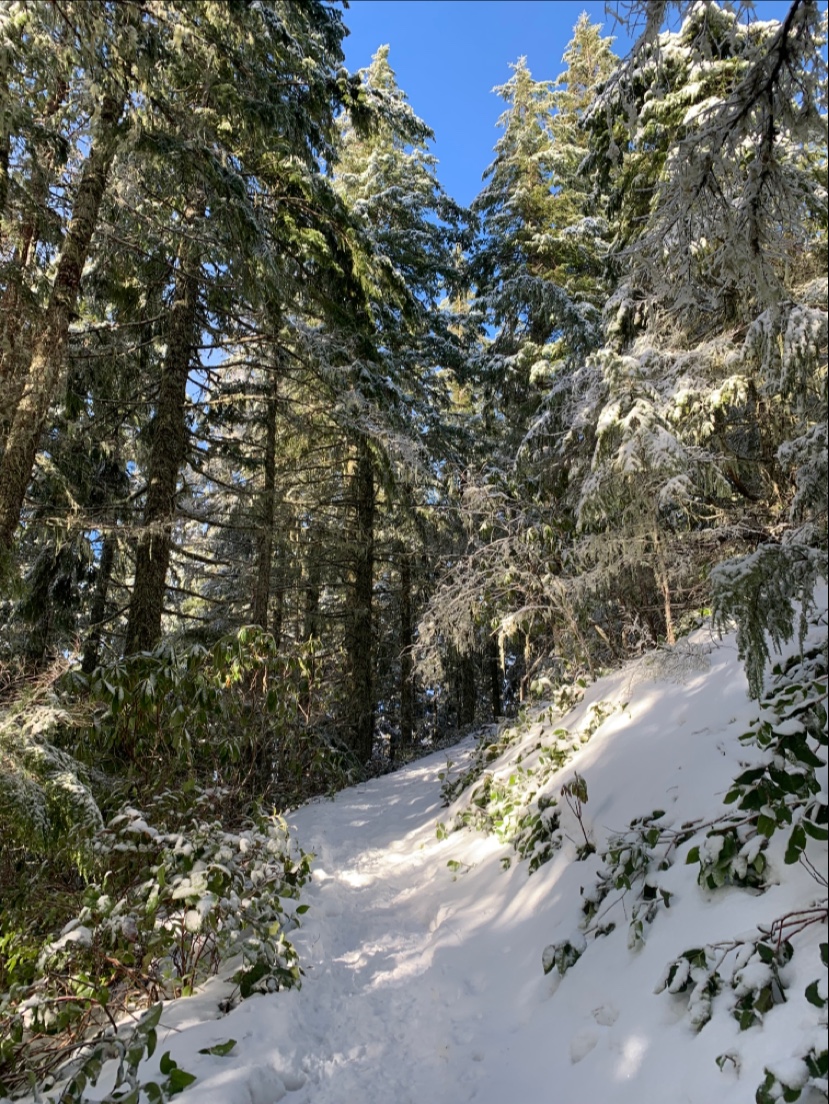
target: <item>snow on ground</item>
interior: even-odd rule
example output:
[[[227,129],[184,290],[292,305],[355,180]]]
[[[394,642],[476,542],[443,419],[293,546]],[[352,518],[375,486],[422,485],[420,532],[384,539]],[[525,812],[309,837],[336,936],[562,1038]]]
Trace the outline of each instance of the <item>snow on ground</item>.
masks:
[[[686,865],[687,842],[659,884],[673,894],[670,909],[660,908],[639,951],[628,950],[624,903],[616,906],[620,923],[606,938],[597,938],[566,975],[542,972],[542,950],[578,930],[583,896],[600,866],[598,854],[577,862],[578,823],[565,808],[562,824],[570,838],[551,860],[530,876],[509,845],[468,829],[438,840],[435,825],[452,817],[439,798],[447,754],[441,753],[298,811],[290,820],[304,849],[315,852],[314,876],[302,899],[311,906],[293,937],[305,974],[302,990],[251,998],[220,1019],[216,1006],[229,987],[211,982],[203,994],[166,1008],[156,1056],[146,1066],[150,1076],[164,1050],[199,1079],[179,1097],[200,1104],[496,1104],[696,1104],[753,1102],[766,1065],[776,1062],[782,1070],[812,1042],[818,1013],[802,998],[805,986],[822,972],[817,948],[826,928],[816,924],[795,939],[796,953],[784,973],[790,999],[766,1012],[765,1024],[741,1032],[728,1009],[730,991],[715,999],[713,1019],[697,1034],[687,1021],[687,996],[653,992],[667,963],[689,947],[733,937],[826,894],[801,866],[783,866],[781,832],[769,846],[773,885],[762,894],[730,886],[710,893],[697,885],[697,865]],[[715,639],[701,630],[679,671],[640,662],[595,684],[564,725],[576,732],[592,701],[610,702],[616,709],[551,784],[556,794],[577,768],[590,788],[583,819],[598,845],[638,816],[661,807],[675,823],[718,816],[730,781],[752,754],[737,741],[759,709],[749,698],[733,638]],[[502,766],[506,772],[519,749],[529,750],[554,726],[549,716],[527,729]],[[232,1038],[238,1043],[227,1057],[200,1055],[199,1050]],[[474,746],[470,740],[449,752],[456,764],[468,761]],[[825,845],[809,844],[816,862],[825,869]]]

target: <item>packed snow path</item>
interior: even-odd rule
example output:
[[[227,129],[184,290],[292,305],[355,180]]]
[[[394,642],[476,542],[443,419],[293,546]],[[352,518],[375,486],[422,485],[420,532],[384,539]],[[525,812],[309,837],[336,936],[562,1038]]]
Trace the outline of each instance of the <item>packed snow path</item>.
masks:
[[[484,1019],[482,1000],[492,983],[480,951],[452,926],[455,912],[463,906],[445,859],[439,866],[434,856],[435,824],[440,815],[438,770],[446,764],[440,755],[419,766],[349,792],[342,805],[317,806],[305,829],[305,845],[318,855],[311,912],[301,943],[307,965],[307,984],[317,992],[325,1026],[305,1067],[315,1087],[307,1096],[309,1103],[375,1099],[407,1103],[475,1099],[486,1070],[484,1058],[495,1042]],[[490,919],[493,907],[483,900],[475,911],[482,925]],[[367,849],[359,840],[372,840]]]
[[[295,939],[305,975],[301,994],[284,993],[268,1005],[267,1015],[277,1039],[278,1060],[262,1031],[262,1002],[254,999],[233,1013],[234,1038],[241,1020],[250,1022],[250,1037],[261,1057],[260,1072],[243,1092],[235,1092],[239,1070],[212,1083],[202,1079],[200,1099],[217,1104],[270,1104],[283,1088],[297,1104],[344,1104],[373,1101],[402,1104],[533,1099],[530,1089],[516,1097],[516,1073],[510,1056],[511,1037],[524,1026],[509,1011],[502,979],[514,969],[513,953],[521,955],[524,973],[543,989],[538,942],[521,948],[499,937],[495,914],[502,901],[469,891],[475,857],[504,852],[496,842],[465,836],[462,866],[450,870],[452,846],[436,844],[435,825],[441,814],[439,772],[447,763],[442,753],[396,774],[347,791],[335,802],[316,803],[293,818],[302,845],[316,854],[313,884],[303,899],[311,906]],[[284,1050],[284,1026],[293,1043],[290,1054]],[[249,1061],[253,1056],[243,1038],[238,1041]],[[221,1035],[230,1025],[214,1024]],[[456,762],[463,749],[452,749]]]
[[[818,947],[826,928],[805,932],[786,974],[788,1000],[767,1012],[764,1026],[740,1032],[727,993],[715,999],[712,1020],[698,1033],[688,1024],[688,994],[653,993],[665,965],[688,948],[737,936],[826,894],[801,867],[782,863],[783,834],[769,846],[770,886],[761,894],[727,886],[714,892],[701,889],[683,850],[658,883],[671,893],[671,908],[659,911],[640,950],[628,948],[626,904],[619,906],[615,931],[592,942],[583,957],[564,977],[542,973],[543,948],[578,931],[584,891],[594,884],[600,856],[576,862],[577,825],[560,802],[566,844],[531,877],[510,846],[476,832],[458,831],[439,841],[435,825],[451,817],[440,801],[440,772],[472,755],[470,742],[302,809],[289,818],[302,847],[316,855],[301,928],[291,934],[304,972],[302,989],[249,999],[222,1018],[216,1008],[231,986],[214,980],[200,995],[166,1007],[158,1049],[145,1072],[150,1078],[164,1050],[198,1079],[182,1096],[182,1104],[462,1104],[752,1104],[766,1064],[794,1062],[815,1035],[815,1013],[802,994],[820,970]],[[609,834],[659,806],[674,824],[719,816],[723,797],[747,753],[739,739],[758,709],[749,701],[734,642],[699,634],[701,661],[672,678],[651,669],[625,670],[598,682],[565,723],[575,733],[593,700],[609,704],[610,715],[555,779],[556,793],[577,768],[591,787],[584,818],[600,849]],[[557,719],[525,725],[512,757],[549,737]],[[198,1053],[232,1037],[237,1044],[226,1057]],[[823,1099],[807,1088],[799,1104]]]

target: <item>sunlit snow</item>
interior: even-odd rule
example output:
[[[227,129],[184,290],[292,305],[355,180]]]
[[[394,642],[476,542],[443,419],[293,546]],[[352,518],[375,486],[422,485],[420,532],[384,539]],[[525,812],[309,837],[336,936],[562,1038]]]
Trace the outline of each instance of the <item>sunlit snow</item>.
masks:
[[[802,866],[783,864],[784,840],[775,835],[767,852],[773,875],[764,894],[729,886],[712,893],[697,885],[697,865],[685,865],[688,844],[656,881],[673,896],[647,929],[643,948],[629,951],[623,914],[615,930],[588,943],[582,958],[563,976],[541,971],[544,947],[569,935],[579,945],[581,908],[600,866],[599,854],[576,862],[577,824],[562,803],[562,824],[571,840],[531,877],[511,848],[492,837],[462,829],[439,841],[435,825],[452,814],[440,804],[440,777],[448,755],[442,753],[298,811],[290,820],[303,847],[316,853],[315,875],[302,900],[311,906],[293,936],[304,971],[302,990],[250,998],[222,1017],[218,1006],[232,988],[216,978],[198,996],[167,1006],[156,1053],[144,1073],[149,1078],[165,1050],[198,1080],[180,1096],[183,1104],[413,1104],[698,1104],[751,1102],[767,1066],[802,1084],[802,1055],[814,1039],[816,1012],[804,999],[804,989],[821,971],[817,946],[825,929],[817,924],[795,939],[796,952],[785,970],[788,1000],[765,1013],[765,1024],[742,1032],[730,1011],[731,990],[715,998],[712,1019],[696,1034],[678,973],[669,992],[654,993],[669,963],[688,948],[753,932],[794,906],[812,903],[826,893]],[[700,630],[669,659],[647,658],[595,684],[564,725],[577,733],[592,703],[604,700],[614,710],[554,780],[556,790],[578,770],[590,788],[584,821],[598,846],[637,817],[660,807],[670,823],[718,816],[730,782],[749,753],[739,740],[760,708],[749,700],[734,640]],[[508,755],[529,754],[551,723],[530,723]],[[762,981],[764,966],[745,953],[738,961],[743,987]],[[237,1045],[225,1058],[199,1052],[231,1038]],[[474,748],[469,740],[448,752],[457,769]],[[813,860],[825,869],[825,845],[814,844]]]

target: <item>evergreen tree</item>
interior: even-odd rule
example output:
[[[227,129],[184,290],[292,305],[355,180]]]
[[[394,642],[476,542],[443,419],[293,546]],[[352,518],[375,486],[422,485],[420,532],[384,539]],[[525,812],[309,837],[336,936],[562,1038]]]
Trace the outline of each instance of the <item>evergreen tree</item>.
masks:
[[[629,577],[645,563],[664,607],[661,630],[671,636],[673,586],[686,587],[679,604],[694,603],[707,564],[729,551],[742,554],[713,575],[721,615],[738,614],[755,691],[765,654],[764,627],[778,640],[792,631],[791,596],[808,596],[814,576],[826,570],[824,508],[826,471],[821,428],[826,419],[826,384],[820,350],[826,339],[825,276],[825,252],[821,247],[826,221],[819,167],[825,163],[826,116],[819,111],[825,79],[821,23],[815,5],[795,3],[783,23],[746,24],[714,4],[693,5],[679,31],[646,37],[594,116],[598,145],[609,157],[620,260],[629,275],[608,305],[608,345],[580,371],[567,447],[586,550],[596,576],[609,581],[622,564]],[[628,134],[619,119],[633,120]]]
[[[346,643],[355,716],[351,726],[362,757],[371,751],[373,712],[371,666],[378,647],[372,631],[377,482],[383,472],[385,508],[411,501],[413,483],[432,483],[429,446],[440,440],[442,412],[446,402],[440,370],[458,363],[458,354],[448,317],[439,307],[455,278],[454,245],[460,240],[462,213],[441,190],[426,144],[432,133],[415,115],[395,81],[386,46],[377,51],[369,68],[360,74],[365,90],[385,107],[369,135],[361,136],[348,122],[343,126],[335,184],[351,211],[365,243],[363,278],[370,305],[364,322],[373,353],[353,364],[351,405],[355,455],[351,482],[354,507],[354,542]],[[401,591],[401,610],[411,598],[411,583],[405,583],[405,551],[397,580]],[[407,686],[399,695],[408,704],[412,690],[408,657],[399,669]]]
[[[37,69],[55,64],[59,75],[69,69],[67,53],[81,43],[81,65],[74,70],[74,86],[65,94],[74,100],[74,110],[63,114],[64,125],[81,122],[71,135],[80,166],[68,182],[71,217],[66,221],[53,278],[31,330],[29,349],[22,351],[6,326],[4,357],[11,386],[12,409],[6,415],[8,430],[0,466],[0,551],[8,552],[15,536],[43,428],[61,378],[70,324],[76,311],[83,269],[97,225],[99,210],[124,129],[121,117],[126,103],[126,69],[129,63],[122,53],[124,43],[137,33],[137,10],[129,6],[119,7],[112,21],[99,6],[74,3],[57,13],[41,3],[12,17],[8,12],[0,30],[10,50],[26,52],[26,62]],[[21,128],[16,147],[35,157],[37,121],[35,113],[19,113],[15,121]],[[30,253],[34,230],[30,234],[23,219],[18,247],[18,273],[12,271],[6,297],[19,275],[20,264]]]
[[[502,379],[507,410],[512,402],[522,430],[538,403],[540,391],[560,367],[581,357],[602,340],[600,310],[606,295],[606,225],[589,210],[596,205],[589,184],[579,174],[587,149],[587,137],[580,127],[588,105],[615,63],[609,40],[583,15],[563,56],[567,67],[555,82],[533,80],[524,58],[519,59],[509,82],[495,90],[509,105],[497,123],[504,130],[495,148],[496,157],[484,175],[488,182],[472,206],[480,219],[480,236],[470,264],[482,322],[496,331],[492,343],[485,348],[486,376],[492,380]]]
[[[512,79],[495,90],[509,105],[497,122],[504,130],[495,147],[496,158],[483,175],[489,181],[471,207],[480,220],[480,239],[471,263],[471,275],[475,285],[481,324],[494,328],[496,337],[486,348],[487,367],[483,369],[490,401],[499,409],[511,410],[520,423],[534,407],[531,384],[533,365],[570,306],[569,298],[548,278],[552,264],[543,238],[553,225],[552,141],[549,129],[552,110],[552,82],[535,82],[522,56],[515,65]]]
[[[473,206],[480,216],[480,234],[468,267],[475,287],[473,315],[495,331],[470,358],[473,399],[471,436],[485,442],[479,458],[470,450],[460,483],[462,519],[452,566],[428,611],[435,641],[446,639],[463,655],[474,648],[487,672],[496,713],[501,709],[497,658],[500,651],[517,699],[527,692],[535,667],[552,648],[568,651],[578,665],[591,663],[571,597],[556,579],[565,557],[572,514],[564,499],[568,469],[559,459],[575,369],[602,340],[601,310],[610,288],[608,225],[596,208],[595,182],[581,173],[591,139],[581,123],[615,63],[610,41],[585,16],[580,19],[564,55],[565,69],[555,82],[534,82],[522,58],[506,86],[496,89],[510,105],[499,121],[504,130],[484,189]],[[475,410],[474,388],[481,388],[482,414]],[[494,402],[501,414],[493,418],[485,409]]]
[[[117,5],[117,18],[108,20],[104,6],[32,4],[25,14],[23,31],[13,19],[2,24],[7,40],[21,55],[21,66],[46,65],[66,40],[82,44],[58,120],[82,120],[72,132],[81,168],[63,194],[77,194],[57,261],[54,288],[45,290],[42,318],[32,321],[27,352],[16,338],[14,370],[23,383],[2,462],[2,542],[11,547],[49,407],[59,396],[70,324],[79,310],[80,275],[104,211],[126,231],[114,256],[163,257],[171,273],[160,294],[171,309],[166,324],[151,336],[157,344],[141,383],[153,411],[152,426],[164,431],[145,435],[148,484],[127,639],[130,648],[147,647],[159,636],[179,481],[189,450],[187,380],[197,367],[196,350],[205,327],[233,327],[240,315],[263,303],[296,301],[314,287],[315,273],[334,256],[330,268],[349,275],[350,261],[342,257],[344,216],[319,166],[330,159],[335,112],[348,100],[359,117],[368,111],[355,101],[349,81],[337,71],[343,27],[338,12],[322,4],[297,5],[274,3],[237,6],[231,12],[213,4]],[[38,133],[31,113],[19,116],[23,130],[14,151],[34,149]],[[9,166],[12,199],[23,189],[29,153]],[[114,292],[111,324],[136,325],[124,312],[123,296]],[[90,111],[89,87],[99,96],[111,85],[114,91],[102,108]],[[92,269],[112,267],[114,257],[92,254]],[[36,51],[42,39],[50,48],[42,62]],[[66,221],[67,205],[56,207],[57,219]],[[113,139],[93,140],[102,126]],[[12,264],[10,289],[21,283]],[[111,173],[116,144],[120,159]]]

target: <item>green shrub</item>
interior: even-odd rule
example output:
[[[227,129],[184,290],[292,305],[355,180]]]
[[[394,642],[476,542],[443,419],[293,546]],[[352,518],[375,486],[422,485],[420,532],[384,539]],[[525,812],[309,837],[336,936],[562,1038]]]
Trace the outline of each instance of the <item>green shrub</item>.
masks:
[[[578,730],[572,731],[560,726],[552,732],[552,739],[545,734],[531,750],[537,753],[537,763],[529,768],[518,755],[507,776],[497,776],[485,769],[527,733],[527,726],[523,724],[505,729],[495,735],[489,730],[481,739],[469,767],[457,777],[444,777],[441,791],[444,803],[448,805],[464,791],[469,790],[466,801],[448,825],[442,822],[438,825],[438,836],[443,839],[450,832],[464,827],[496,835],[501,841],[511,843],[521,859],[527,860],[530,874],[550,859],[563,842],[556,797],[546,789],[551,779],[590,738],[616,707],[602,701],[591,705]]]
[[[78,914],[41,945],[32,978],[17,967],[10,987],[0,995],[0,1080],[7,1089],[21,1086],[31,1071],[40,1083],[55,1073],[78,1040],[96,1036],[119,1013],[187,993],[228,960],[238,957],[240,964],[233,976],[239,997],[299,985],[300,971],[295,952],[286,935],[303,907],[286,914],[286,899],[295,898],[309,876],[311,857],[297,848],[280,818],[262,818],[231,833],[204,815],[220,795],[208,792],[197,795],[190,815],[182,819],[171,795],[161,795],[151,816],[126,806],[92,841],[93,864],[101,874],[87,883]]]
[[[252,625],[218,640],[211,648],[165,642],[150,652],[133,655],[97,670],[88,681],[75,674],[75,688],[87,692],[96,707],[94,730],[86,735],[82,752],[115,777],[126,780],[132,791],[154,793],[156,778],[161,774],[171,782],[195,779],[203,785],[220,784],[232,794],[234,808],[264,802],[284,811],[317,794],[335,791],[357,779],[357,767],[349,753],[307,722],[306,700],[309,689],[309,662],[305,652],[285,656],[271,635]]]
[[[39,856],[48,856],[60,851],[77,866],[83,867],[86,860],[86,844],[104,822],[94,795],[90,771],[73,755],[56,745],[66,738],[67,731],[78,732],[80,721],[67,710],[53,694],[47,694],[33,699],[27,697],[0,711],[0,836],[3,851],[22,849]]]

